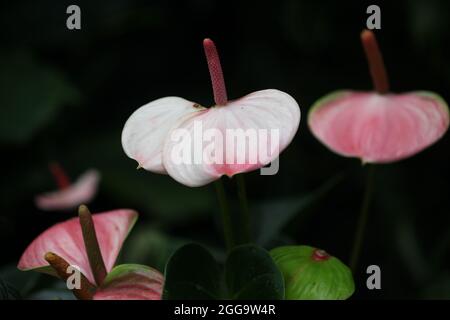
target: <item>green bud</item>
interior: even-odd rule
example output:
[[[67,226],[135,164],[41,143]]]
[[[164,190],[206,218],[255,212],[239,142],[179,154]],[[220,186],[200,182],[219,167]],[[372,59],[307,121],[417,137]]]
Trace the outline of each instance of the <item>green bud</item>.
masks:
[[[269,252],[284,276],[285,284],[285,297],[289,300],[343,300],[348,298],[354,293],[354,282],[350,269],[338,259],[319,249],[308,246],[284,246],[273,249]]]

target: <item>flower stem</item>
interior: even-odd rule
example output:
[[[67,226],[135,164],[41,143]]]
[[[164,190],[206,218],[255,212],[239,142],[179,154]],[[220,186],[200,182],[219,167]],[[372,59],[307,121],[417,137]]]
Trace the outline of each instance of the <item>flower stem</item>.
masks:
[[[235,242],[233,234],[231,215],[231,212],[228,203],[223,182],[220,178],[214,182],[216,191],[218,197],[221,213],[225,241],[227,252],[228,252],[235,246]]]
[[[59,277],[66,282],[71,275],[71,273],[68,273],[69,264],[66,260],[54,253],[49,252],[44,255],[45,259],[55,271]],[[95,286],[92,285],[84,275],[80,271],[80,287],[72,289],[73,294],[80,300],[91,300],[95,291]]]
[[[240,233],[241,237],[239,242],[242,244],[249,243],[250,241],[251,228],[250,223],[250,214],[247,196],[245,184],[244,174],[236,174],[236,179],[238,191],[238,195],[240,206],[241,211],[240,220],[240,228],[241,232]]]
[[[217,105],[225,105],[227,102],[227,93],[222,70],[219,56],[215,45],[212,40],[207,38],[203,42],[204,51],[206,56],[207,62],[212,84],[214,96],[214,100]]]
[[[364,30],[361,34],[361,41],[364,48],[365,52],[367,58],[372,79],[374,87],[377,92],[381,94],[386,94],[389,90],[389,82],[382,55],[380,50],[375,36],[373,32],[369,30]]]
[[[350,267],[353,273],[357,272],[357,267],[360,255],[366,227],[368,219],[369,213],[369,209],[374,187],[374,176],[375,166],[369,164],[366,180],[366,184],[364,196],[360,212],[359,218],[355,235],[353,243],[353,247],[351,255],[350,263]]]
[[[79,218],[83,236],[86,251],[91,269],[95,279],[97,285],[100,286],[103,282],[107,274],[106,268],[104,262],[100,249],[98,241],[92,216],[89,210],[84,204],[79,207]]]

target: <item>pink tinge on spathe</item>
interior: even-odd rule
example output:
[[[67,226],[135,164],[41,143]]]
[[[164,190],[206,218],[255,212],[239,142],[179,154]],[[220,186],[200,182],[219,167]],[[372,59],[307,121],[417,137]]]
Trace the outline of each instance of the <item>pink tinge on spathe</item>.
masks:
[[[261,168],[277,158],[280,153],[292,140],[298,130],[300,119],[300,109],[296,101],[287,93],[273,89],[257,91],[235,100],[229,102],[217,48],[212,40],[206,38],[203,43],[213,89],[215,104],[208,109],[196,103],[177,97],[166,97],[151,102],[135,111],[127,121],[122,132],[122,145],[125,152],[129,157],[138,161],[140,167],[153,172],[168,174],[177,181],[185,185],[193,187],[203,186],[225,175],[230,177],[236,174]],[[234,137],[229,138],[226,134],[229,130]],[[201,129],[199,135],[197,129],[200,123]],[[251,141],[256,135],[256,143]],[[230,142],[235,139],[234,147]]]
[[[137,272],[127,273],[110,281],[107,278],[104,284],[96,292],[93,297],[94,300],[161,300],[164,282],[164,277],[160,272],[147,266],[146,269]],[[123,266],[118,266],[119,268]]]
[[[27,248],[23,254],[18,264],[18,268],[22,271],[46,267],[50,266],[43,256],[48,252],[52,252],[64,259],[71,265],[79,267],[80,271],[84,274],[91,283],[96,283],[93,276],[85,248],[79,218],[76,217],[51,227],[38,236]],[[125,239],[137,219],[137,215],[136,211],[125,209],[116,210],[92,215],[99,245],[106,268],[108,272],[112,269]]]
[[[356,157],[367,163],[388,163],[409,157],[421,151],[435,142],[444,135],[449,126],[449,110],[445,102],[437,95],[427,92],[413,92],[401,94],[380,94],[372,92],[361,92],[344,91],[333,93],[321,99],[312,108],[308,118],[308,123],[314,135],[331,150],[343,156]]]
[[[300,120],[300,108],[294,99],[286,93],[273,89],[256,91],[235,101],[229,101],[225,106],[214,106],[202,112],[194,114],[179,122],[165,141],[163,152],[163,164],[170,176],[179,182],[188,186],[195,187],[207,184],[217,179],[223,175],[229,176],[258,169],[268,164],[277,158],[282,151],[289,145],[297,132]]]
[[[48,211],[59,210],[66,210],[75,208],[82,204],[87,204],[94,198],[97,192],[98,185],[100,178],[99,171],[91,169],[80,176],[76,182],[60,190],[42,194],[35,197],[35,204],[39,209]]]

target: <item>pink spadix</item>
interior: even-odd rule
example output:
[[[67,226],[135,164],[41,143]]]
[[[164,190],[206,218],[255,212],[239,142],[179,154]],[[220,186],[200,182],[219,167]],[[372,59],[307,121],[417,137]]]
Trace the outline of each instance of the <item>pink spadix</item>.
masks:
[[[226,88],[219,56],[216,47],[214,43],[211,39],[205,39],[203,42],[204,49],[207,60],[208,67],[210,74],[213,90],[214,96],[214,100],[217,105],[226,105],[228,101],[227,96]]]
[[[222,69],[216,47],[211,39],[205,39],[203,44],[212,84],[215,104],[208,108],[179,97],[166,97],[151,102],[136,110],[127,121],[122,132],[122,146],[127,155],[138,162],[138,166],[152,172],[168,174],[182,184],[193,187],[205,185],[225,175],[229,176],[261,168],[277,158],[292,140],[298,129],[300,118],[300,108],[291,96],[279,90],[271,89],[254,92],[236,100],[228,100]],[[232,145],[227,137],[228,132],[252,134],[268,133],[269,137],[265,140],[257,138],[258,148],[238,148],[236,144]],[[196,133],[200,126],[201,136]],[[271,135],[276,130],[277,136]]]
[[[388,80],[381,54],[373,32],[366,30],[361,33],[362,43],[367,57],[375,91],[371,92],[341,91],[333,92],[318,100],[311,109],[308,116],[308,125],[315,136],[331,150],[343,156],[360,158],[364,163],[387,163],[403,159],[413,155],[426,148],[441,138],[447,130],[449,125],[449,110],[445,101],[435,93],[424,91],[418,91],[399,94],[390,93]]]
[[[88,203],[96,196],[98,185],[100,178],[100,174],[97,170],[91,169],[82,174],[74,183],[71,183],[68,176],[60,164],[54,162],[49,164],[49,169],[54,178],[58,188],[58,190],[40,194],[35,197],[35,203],[38,208],[45,211],[66,210],[73,209],[84,203]]]

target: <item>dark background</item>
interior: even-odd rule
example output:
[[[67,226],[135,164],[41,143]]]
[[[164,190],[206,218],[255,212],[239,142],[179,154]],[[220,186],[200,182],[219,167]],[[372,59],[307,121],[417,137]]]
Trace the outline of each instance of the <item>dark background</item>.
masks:
[[[160,97],[175,95],[206,105],[212,104],[212,92],[201,41],[208,36],[216,42],[221,56],[229,97],[236,98],[256,90],[274,88],[290,93],[301,105],[302,119],[298,135],[280,158],[280,173],[274,176],[260,176],[257,171],[246,175],[251,207],[254,212],[254,235],[267,248],[282,244],[305,244],[322,248],[347,263],[364,186],[365,169],[358,160],[343,158],[331,153],[312,136],[306,125],[307,111],[313,102],[330,91],[345,88],[371,90],[371,82],[359,38],[367,18],[366,9],[369,4],[381,5],[383,29],[376,32],[383,52],[393,91],[431,90],[450,100],[449,1],[306,1],[296,0],[274,1],[60,1],[7,1],[0,5],[0,142],[1,154],[0,225],[0,276],[14,286],[26,297],[54,297],[59,288],[50,277],[15,271],[15,266],[26,246],[40,233],[51,225],[76,215],[75,211],[47,213],[37,209],[33,202],[34,195],[56,188],[47,168],[49,161],[59,161],[73,179],[89,168],[97,168],[103,174],[99,194],[89,206],[94,213],[126,206],[138,210],[140,219],[122,251],[121,261],[148,264],[162,270],[167,257],[181,244],[194,240],[205,244],[219,256],[223,256],[223,246],[216,198],[213,186],[191,189],[180,185],[170,178],[135,169],[136,164],[123,153],[120,141],[121,130],[128,116],[138,107]],[[376,188],[360,269],[355,278],[357,288],[354,298],[450,298],[450,216],[449,185],[450,138],[448,134],[435,145],[415,156],[398,163],[380,166],[376,169]],[[380,265],[382,273],[382,290],[367,291],[365,268],[371,264]],[[66,9],[71,3],[81,6],[82,30],[72,32],[66,28]],[[235,194],[234,181],[228,181],[227,190],[232,198]]]

